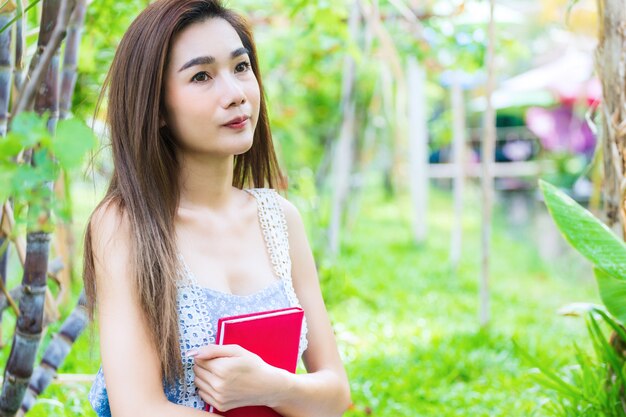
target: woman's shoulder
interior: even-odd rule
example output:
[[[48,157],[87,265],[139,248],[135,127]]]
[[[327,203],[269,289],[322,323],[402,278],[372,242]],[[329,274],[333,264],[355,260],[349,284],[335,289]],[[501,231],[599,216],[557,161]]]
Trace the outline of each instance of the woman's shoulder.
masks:
[[[255,188],[247,190],[257,194],[266,194],[268,198],[275,198],[278,203],[278,206],[284,215],[290,232],[293,228],[297,228],[302,222],[301,216],[296,206],[290,201],[282,195],[275,189],[271,188]]]
[[[127,213],[123,209],[121,204],[113,199],[108,199],[100,203],[94,210],[89,221],[89,225],[93,248],[96,255],[101,255],[120,246],[126,246],[130,238],[131,232],[130,224]]]
[[[284,215],[287,227],[289,244],[292,254],[292,262],[294,255],[294,248],[301,247],[302,243],[307,241],[306,232],[302,217],[296,205],[286,198],[277,192],[275,193],[280,207]]]
[[[277,192],[276,197],[283,212],[285,216],[288,225],[296,225],[303,222],[299,211],[295,205],[285,197],[281,195]]]

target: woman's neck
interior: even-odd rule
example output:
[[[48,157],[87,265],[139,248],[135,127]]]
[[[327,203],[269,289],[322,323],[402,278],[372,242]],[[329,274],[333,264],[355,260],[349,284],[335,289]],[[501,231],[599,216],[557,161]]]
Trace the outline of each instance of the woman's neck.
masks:
[[[186,156],[180,158],[181,165],[179,179],[180,193],[179,208],[194,210],[199,209],[208,209],[212,211],[222,211],[232,202],[233,194],[233,173],[234,157],[230,156],[216,158]]]

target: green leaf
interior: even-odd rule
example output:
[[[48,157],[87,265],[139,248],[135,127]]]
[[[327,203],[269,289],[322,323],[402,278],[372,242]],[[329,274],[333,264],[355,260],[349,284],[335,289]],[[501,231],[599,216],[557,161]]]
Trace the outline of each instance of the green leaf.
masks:
[[[32,147],[39,143],[44,139],[48,139],[50,135],[46,127],[46,119],[32,112],[24,112],[17,115],[11,123],[11,134],[19,140],[23,148],[27,148]]]
[[[552,388],[560,392],[564,395],[575,398],[584,396],[583,392],[577,387],[569,383],[563,378],[558,375],[547,366],[543,364],[537,359],[527,352],[514,340],[512,341],[515,351],[519,353],[522,357],[538,369],[546,379],[542,382],[552,385]]]
[[[306,0],[299,0],[295,2],[290,4],[292,8],[290,12],[289,13],[289,18],[292,19],[298,14],[302,12],[302,9],[307,5],[308,1]]]
[[[599,308],[595,308],[594,312],[600,315],[611,327],[619,336],[626,343],[626,329],[623,323],[620,323],[613,318],[607,313],[603,310]]]
[[[17,164],[9,162],[0,162],[0,184],[3,184],[0,188],[0,201],[5,201],[9,197],[11,193],[11,188],[6,186],[12,183],[15,173],[17,169]]]
[[[59,171],[58,166],[51,158],[50,154],[48,150],[44,148],[36,150],[33,154],[33,159],[35,172],[42,183],[47,182],[55,181],[57,179]]]
[[[6,136],[0,139],[0,159],[7,161],[12,158],[16,157],[23,148],[19,138],[15,136],[10,132]]]
[[[600,296],[608,311],[617,319],[622,323],[626,323],[626,280],[622,279],[618,279],[598,268],[594,268],[594,271],[598,284]]]
[[[610,365],[623,386],[624,383],[624,376],[622,372],[623,364],[621,359],[616,354],[615,350],[607,340],[605,335],[600,328],[599,324],[592,314],[588,314],[588,323],[590,335],[600,347],[601,354],[606,362]]]
[[[626,244],[621,240],[603,223],[559,189],[548,183],[540,180],[539,184],[544,196],[545,202],[554,221],[568,242],[581,254],[589,260],[597,267],[616,279],[621,280],[626,280]]]
[[[16,22],[17,19],[22,17],[22,15],[16,15],[8,22],[3,26],[0,29],[0,33],[1,33],[8,29],[12,24]],[[23,14],[24,14],[42,0],[35,0],[31,3],[24,9]]]
[[[59,122],[57,129],[56,135],[53,141],[53,151],[61,166],[66,170],[70,170],[80,165],[85,154],[96,146],[96,139],[91,129],[82,122],[77,119],[69,119]]]

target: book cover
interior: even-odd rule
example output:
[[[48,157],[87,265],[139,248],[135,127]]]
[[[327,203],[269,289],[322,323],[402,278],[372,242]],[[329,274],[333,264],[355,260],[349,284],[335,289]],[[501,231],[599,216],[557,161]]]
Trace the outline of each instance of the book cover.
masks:
[[[297,363],[301,329],[304,313],[298,306],[284,309],[274,310],[229,317],[224,317],[218,320],[216,343],[221,345],[236,344],[258,355],[268,364],[295,373]],[[242,407],[225,412],[221,412],[207,404],[207,410],[228,417],[281,417],[279,413],[269,407],[261,406]]]

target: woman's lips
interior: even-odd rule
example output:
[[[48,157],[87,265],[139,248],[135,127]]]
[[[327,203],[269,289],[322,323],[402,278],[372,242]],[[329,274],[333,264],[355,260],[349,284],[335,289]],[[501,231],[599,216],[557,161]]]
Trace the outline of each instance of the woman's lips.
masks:
[[[247,119],[239,123],[232,123],[224,126],[232,129],[240,129],[244,128],[247,122]]]
[[[222,126],[224,126],[233,129],[240,130],[238,129],[243,129],[246,125],[246,124],[249,119],[247,117],[239,122],[231,123]]]

